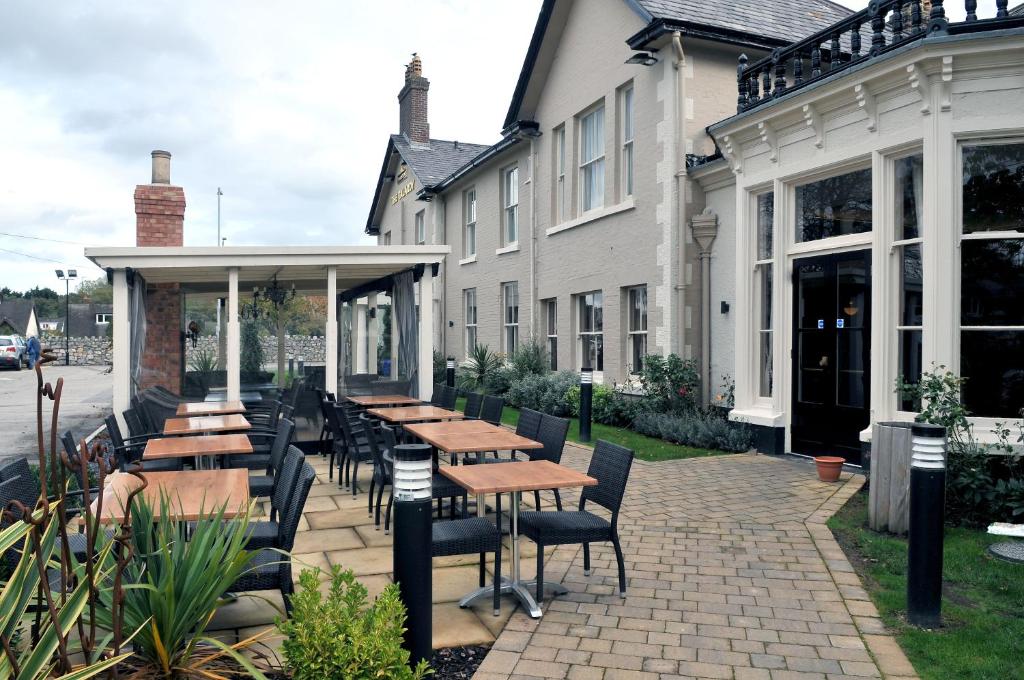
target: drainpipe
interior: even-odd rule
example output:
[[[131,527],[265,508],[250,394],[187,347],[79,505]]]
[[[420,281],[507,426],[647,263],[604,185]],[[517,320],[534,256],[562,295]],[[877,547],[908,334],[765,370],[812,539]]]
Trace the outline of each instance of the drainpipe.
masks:
[[[678,240],[678,278],[675,286],[677,318],[676,326],[679,330],[677,339],[678,355],[685,356],[686,336],[686,293],[688,285],[686,279],[686,241],[685,237],[686,217],[686,202],[685,123],[685,56],[679,31],[674,31],[671,39],[674,56],[673,66],[676,74],[675,103],[676,131],[675,138],[675,183],[677,207],[675,236]]]
[[[700,342],[701,376],[702,392],[706,400],[711,391],[711,272],[710,268],[713,242],[716,238],[718,230],[718,217],[710,208],[706,208],[702,213],[693,217],[690,224],[695,241],[699,249],[700,295],[700,321],[701,325]]]
[[[536,173],[536,137],[530,137],[530,199],[531,203],[530,218],[530,230],[531,234],[530,243],[530,292],[531,322],[530,329],[531,339],[538,336],[538,308],[537,253],[538,249],[537,238]]]

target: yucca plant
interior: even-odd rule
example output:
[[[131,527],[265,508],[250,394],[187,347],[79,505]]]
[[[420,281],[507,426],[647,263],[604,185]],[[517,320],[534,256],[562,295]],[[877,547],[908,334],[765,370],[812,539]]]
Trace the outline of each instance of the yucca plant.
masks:
[[[171,678],[194,677],[211,678],[239,674],[243,668],[247,677],[265,677],[240,651],[260,640],[261,635],[231,646],[204,633],[234,582],[248,570],[253,554],[245,549],[249,519],[249,511],[236,518],[225,520],[225,505],[202,515],[187,534],[185,525],[174,519],[173,500],[161,494],[158,517],[142,496],[138,496],[132,515],[133,557],[124,572],[124,626],[130,629],[140,628],[134,641],[136,652],[127,664],[135,668],[133,676]],[[102,626],[114,603],[108,599],[108,608],[97,612]]]
[[[472,390],[486,390],[493,376],[503,365],[502,359],[488,349],[487,345],[478,344],[469,351],[466,364],[466,371],[462,377],[460,387]]]

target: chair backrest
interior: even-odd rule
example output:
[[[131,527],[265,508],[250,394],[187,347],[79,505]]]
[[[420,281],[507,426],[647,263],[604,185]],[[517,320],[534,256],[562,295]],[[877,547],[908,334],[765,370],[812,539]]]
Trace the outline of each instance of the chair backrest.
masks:
[[[302,378],[297,378],[292,381],[288,405],[291,407],[292,411],[297,407],[299,398],[300,398],[305,388],[305,382]]]
[[[560,463],[569,427],[569,420],[545,414],[541,417],[539,431],[534,439],[544,444],[543,448],[527,451],[530,460],[546,460],[556,463]]]
[[[286,506],[280,510],[278,548],[288,551],[292,550],[299,521],[301,517],[305,503],[312,485],[316,477],[314,469],[307,463],[303,461],[297,476],[297,480]]]
[[[344,405],[340,405],[336,407],[338,410],[337,417],[340,428],[343,434],[343,438],[346,444],[354,450],[357,449],[356,432],[353,426],[353,416],[350,410]]]
[[[147,424],[151,429],[148,431],[157,432],[162,432],[166,419],[176,417],[178,402],[169,399],[158,393],[152,392],[146,392],[140,395],[140,403],[142,408],[146,413],[148,420]]]
[[[397,444],[397,436],[394,427],[390,426],[385,423],[381,423],[381,437],[384,449],[382,452],[382,457],[385,452],[393,452],[394,448]]]
[[[285,508],[297,482],[299,472],[304,462],[304,455],[301,450],[294,446],[288,446],[282,464],[280,474],[276,476],[274,487],[271,497],[271,506],[280,513]]]
[[[526,408],[521,408],[519,418],[516,428],[516,434],[538,442],[539,432],[543,414],[535,410]]]
[[[275,475],[279,474],[286,452],[293,438],[295,427],[294,421],[284,418],[279,423],[275,437],[271,445],[267,471]]]
[[[361,429],[367,440],[375,468],[386,471],[382,455],[382,448],[374,422],[369,416],[362,414],[359,418]]]
[[[145,408],[139,395],[133,395],[130,400],[130,407],[136,411],[137,417],[141,422],[142,426],[146,432],[156,432],[154,425],[150,420],[149,415]]]
[[[492,395],[486,395],[483,399],[480,416],[480,419],[494,425],[500,425],[503,410],[505,402],[503,398]]]
[[[131,436],[140,436],[153,433],[153,430],[148,429],[141,416],[140,411],[136,408],[129,408],[124,411],[123,414]]]
[[[475,392],[470,392],[466,394],[466,399],[463,411],[464,415],[468,418],[479,418],[482,404],[483,396],[482,394]]]
[[[30,509],[34,507],[40,496],[40,483],[36,475],[31,469],[27,459],[19,458],[8,462],[0,471],[0,483],[4,484],[8,498],[8,502],[15,500],[19,501]]]
[[[438,383],[434,383],[433,387],[433,391],[429,404],[439,407],[442,402],[445,385]]]
[[[588,500],[612,512],[614,518],[618,513],[624,494],[635,452],[624,447],[600,439],[594,449],[588,471],[588,475],[598,480],[598,485],[583,487],[579,507],[581,511]]]
[[[344,434],[341,428],[340,419],[344,417],[344,413],[339,412],[341,408],[340,404],[325,402],[324,413],[326,424],[335,442],[341,443],[345,441]]]
[[[445,409],[452,410],[455,408],[458,392],[454,387],[444,386],[442,393],[442,402],[440,407]]]
[[[277,400],[272,400],[269,402],[268,417],[268,422],[272,425],[276,423],[280,416],[282,405],[281,401]]]
[[[74,461],[80,456],[78,446],[71,431],[65,431],[61,437],[61,442],[65,452],[70,460]]]
[[[294,407],[290,405],[286,405],[281,407],[279,417],[282,419],[291,419],[294,413]]]
[[[114,448],[120,448],[124,447],[124,440],[115,416],[112,414],[105,417],[104,422],[110,441]]]

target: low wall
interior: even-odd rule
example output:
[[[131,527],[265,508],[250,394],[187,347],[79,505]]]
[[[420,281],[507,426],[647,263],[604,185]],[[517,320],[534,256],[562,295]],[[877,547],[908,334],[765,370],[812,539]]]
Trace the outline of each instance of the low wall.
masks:
[[[70,365],[89,366],[112,365],[112,339],[105,337],[73,337],[68,339],[70,358]],[[61,363],[65,361],[65,337],[57,335],[43,334],[40,339],[43,348],[51,348]]]
[[[307,363],[321,363],[325,361],[326,339],[322,336],[296,336],[286,335],[285,340],[286,356],[291,355],[297,359],[302,356]],[[192,357],[201,352],[217,353],[217,339],[214,335],[200,336],[194,349],[189,341],[186,347],[186,368]],[[265,365],[275,364],[277,355],[277,338],[272,336],[268,336],[261,339]]]

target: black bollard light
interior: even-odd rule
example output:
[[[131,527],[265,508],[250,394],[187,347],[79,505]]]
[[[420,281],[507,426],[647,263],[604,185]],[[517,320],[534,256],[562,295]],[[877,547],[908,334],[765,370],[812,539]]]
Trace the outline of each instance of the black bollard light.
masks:
[[[393,559],[394,580],[398,583],[400,596],[407,610],[406,631],[404,635],[404,648],[410,652],[410,665],[414,666],[421,660],[430,661],[432,649],[432,586],[431,553],[432,515],[431,511],[432,451],[428,444],[403,444],[394,446],[394,526]]]
[[[446,370],[446,385],[449,387],[455,387],[455,358],[451,356],[447,357]]]
[[[943,557],[946,432],[944,427],[930,424],[913,424],[912,429],[912,455],[910,481],[909,535],[907,594],[908,619],[911,624],[925,628],[936,628],[940,625]]]
[[[579,418],[579,425],[580,441],[585,442],[591,442],[591,436],[592,401],[593,391],[593,369],[588,365],[581,369],[580,397]]]

